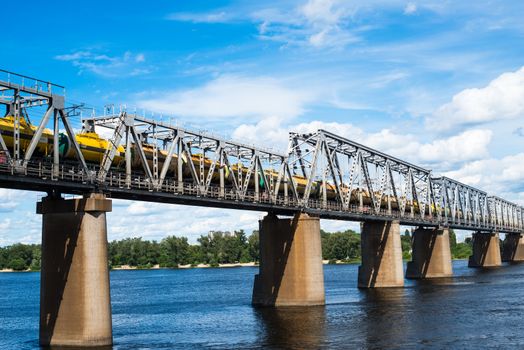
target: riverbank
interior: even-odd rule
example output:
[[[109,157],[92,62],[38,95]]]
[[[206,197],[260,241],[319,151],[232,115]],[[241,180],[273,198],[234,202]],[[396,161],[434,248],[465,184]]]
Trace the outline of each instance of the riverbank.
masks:
[[[175,269],[177,268],[179,269],[200,268],[220,268],[243,267],[249,267],[258,266],[258,263],[252,262],[246,263],[228,263],[215,265],[203,264],[191,265],[193,264],[179,265],[176,267],[171,267]],[[131,270],[146,269],[150,269],[155,270],[153,269],[171,268],[169,267],[162,267],[158,264],[150,267],[141,267],[126,265],[118,266],[114,266],[110,269],[115,270]]]
[[[249,262],[247,263],[233,263],[219,264],[214,266],[206,264],[190,265],[192,264],[180,265],[177,267],[162,267],[158,264],[150,267],[142,267],[126,265],[112,267],[111,270],[147,270],[170,269],[181,269],[204,268],[225,268],[248,267],[258,267],[260,264],[253,262]],[[351,261],[347,261],[337,260],[338,261],[323,260],[323,265],[353,265],[362,263],[360,260]],[[0,273],[21,272],[39,272],[39,270],[18,270],[16,271],[12,269],[1,269]],[[453,261],[468,260],[466,259],[453,259]],[[405,263],[409,260],[404,260]]]

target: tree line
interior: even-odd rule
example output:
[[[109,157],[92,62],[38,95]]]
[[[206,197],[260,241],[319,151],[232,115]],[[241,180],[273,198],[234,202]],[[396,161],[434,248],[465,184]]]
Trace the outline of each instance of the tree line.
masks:
[[[187,237],[169,236],[159,241],[136,238],[128,238],[109,242],[108,247],[109,267],[116,267],[126,265],[142,268],[149,268],[157,265],[168,268],[175,268],[181,265],[192,265],[205,264],[211,266],[228,263],[259,262],[259,235],[257,230],[248,236],[244,230],[230,232],[213,231],[199,237],[196,244],[189,244]],[[361,258],[360,239],[360,234],[350,230],[332,233],[321,230],[322,252],[323,259],[333,263],[337,261],[348,262],[359,262]],[[30,270],[39,271],[41,262],[41,247],[37,244],[19,244],[4,247],[0,247],[0,269],[12,269],[17,271]],[[463,259],[471,255],[472,249],[471,237],[462,243],[457,243],[455,233],[450,229],[450,246],[453,259]],[[411,259],[411,232],[407,229],[401,237],[402,252],[405,260]]]

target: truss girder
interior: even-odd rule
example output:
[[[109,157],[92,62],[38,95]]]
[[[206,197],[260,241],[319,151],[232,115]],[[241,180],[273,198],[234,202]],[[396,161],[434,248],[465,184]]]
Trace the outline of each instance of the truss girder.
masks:
[[[439,215],[444,218],[446,222],[453,224],[462,224],[474,226],[485,226],[488,221],[487,212],[487,193],[449,178],[445,177],[441,177],[432,179],[433,190],[435,194]]]
[[[27,165],[34,157],[35,151],[40,143],[48,141],[42,141],[45,129],[51,124],[53,129],[53,144],[49,149],[52,153],[53,165],[52,180],[57,180],[56,176],[60,165],[58,149],[59,123],[61,121],[79,163],[79,167],[84,174],[88,181],[92,181],[93,176],[86,163],[74,135],[74,131],[68,120],[69,115],[63,94],[56,93],[56,91],[65,91],[63,86],[10,72],[0,69],[0,89],[1,93],[0,104],[6,105],[7,114],[13,115],[13,135],[12,154],[9,150],[8,145],[0,134],[0,148],[4,153],[9,163],[13,165],[15,173],[27,173]],[[46,109],[37,126],[33,131],[26,148],[22,149],[21,133],[22,125],[22,118],[28,118],[28,110],[34,107],[42,107]]]
[[[300,175],[306,178],[306,187],[303,194],[302,201],[306,207],[309,201],[317,198],[322,191],[315,191],[320,185],[324,186],[325,174],[329,174],[330,192],[330,199],[342,205],[343,210],[351,210],[355,205],[362,209],[367,206],[373,213],[378,214],[384,212],[391,214],[394,205],[401,216],[405,215],[405,207],[410,206],[410,216],[424,217],[433,203],[430,195],[431,175],[430,171],[403,161],[323,130],[312,133],[304,134],[290,133],[290,147],[288,157],[289,169],[301,169]]]
[[[192,183],[198,190],[199,195],[206,197],[214,186],[215,181],[219,182],[219,190],[222,197],[227,193],[240,200],[244,200],[248,197],[255,200],[268,198],[272,200],[290,190],[295,198],[297,197],[296,189],[286,165],[286,155],[271,150],[252,146],[198,131],[156,121],[124,111],[117,115],[106,115],[102,117],[87,118],[83,120],[83,125],[89,125],[95,128],[108,128],[113,130],[113,136],[102,160],[98,174],[98,183],[107,183],[107,177],[114,162],[116,150],[121,145],[126,148],[126,163],[133,161],[127,151],[131,147],[130,140],[137,146],[135,156],[140,158],[146,177],[150,179],[156,190],[161,190],[170,177],[176,180],[178,190],[182,191],[184,183]],[[155,164],[161,169],[157,180],[148,164]],[[145,145],[160,150],[146,155],[143,150]],[[250,186],[254,186],[254,193],[249,193]],[[184,172],[188,173],[184,179]]]
[[[52,159],[51,179],[42,175],[42,180],[56,181],[65,175],[59,149],[59,133],[65,131],[78,161],[77,171],[87,176],[76,177],[98,189],[109,188],[116,181],[121,187],[134,188],[137,183],[150,192],[168,192],[229,200],[253,203],[269,203],[274,207],[283,206],[296,210],[319,210],[323,212],[346,212],[365,217],[396,218],[404,221],[446,226],[474,228],[483,231],[522,232],[524,228],[524,209],[516,204],[446,177],[434,177],[431,171],[324,130],[308,133],[290,133],[287,153],[235,141],[203,131],[195,130],[150,119],[121,109],[119,113],[83,119],[83,132],[94,132],[96,128],[108,128],[112,130],[112,136],[99,164],[87,165],[69,119],[75,112],[75,108],[65,107],[64,94],[56,93],[64,87],[0,70],[0,104],[6,105],[7,113],[13,116],[12,144],[6,144],[4,136],[0,132],[0,149],[13,175],[27,175],[27,167],[34,162],[42,139],[46,128],[53,128],[52,145],[46,149],[45,162]],[[39,108],[43,111],[30,138],[21,142],[22,122],[31,108]],[[125,149],[124,162],[115,161],[121,147]],[[120,183],[120,174],[125,174],[124,182]],[[60,120],[64,130],[59,129]]]

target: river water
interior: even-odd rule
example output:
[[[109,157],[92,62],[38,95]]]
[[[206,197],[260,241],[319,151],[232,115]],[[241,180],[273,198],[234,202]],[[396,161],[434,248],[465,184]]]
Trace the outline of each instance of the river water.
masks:
[[[422,282],[406,281],[406,287],[377,290],[360,290],[356,288],[358,265],[325,266],[326,307],[269,309],[255,309],[250,304],[253,279],[259,269],[250,267],[209,269],[118,271],[111,272],[114,349],[171,349],[175,348],[248,349],[389,349],[432,348],[437,349],[524,348],[524,265],[506,265],[500,268],[485,270],[468,269],[466,261],[454,261],[455,277]],[[38,349],[39,273],[0,273],[0,349]]]

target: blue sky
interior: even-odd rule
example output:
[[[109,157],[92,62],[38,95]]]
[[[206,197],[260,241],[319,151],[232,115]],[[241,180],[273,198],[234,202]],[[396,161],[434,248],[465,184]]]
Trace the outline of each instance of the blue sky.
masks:
[[[331,0],[230,1],[156,1],[152,4],[131,1],[95,2],[52,1],[44,7],[37,2],[26,1],[23,20],[10,35],[4,35],[0,67],[66,85],[68,100],[100,108],[106,104],[125,104],[161,118],[220,133],[261,145],[285,149],[288,130],[307,131],[325,128],[399,157],[406,159],[517,202],[524,204],[524,34],[524,3],[520,1],[407,1],[388,0],[351,1]],[[261,213],[253,213],[116,201],[114,213],[108,215],[110,239],[132,236],[159,239],[169,234],[188,235],[192,240],[211,229],[255,229]],[[41,194],[0,190],[0,246],[19,241],[36,242],[40,240],[40,219],[34,212],[34,203]],[[356,223],[323,221],[325,229],[356,228]],[[19,5],[9,2],[1,6],[6,13],[18,13]]]

